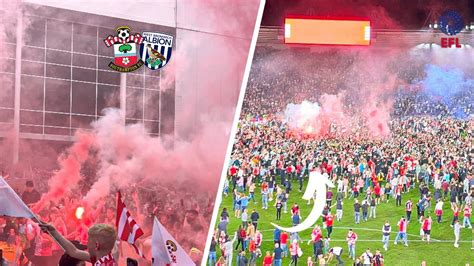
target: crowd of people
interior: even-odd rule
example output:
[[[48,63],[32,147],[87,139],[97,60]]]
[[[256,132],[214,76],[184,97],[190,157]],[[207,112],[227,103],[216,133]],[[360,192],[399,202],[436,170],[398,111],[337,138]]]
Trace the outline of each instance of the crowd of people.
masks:
[[[257,210],[252,210],[256,195],[260,193],[262,212],[274,212],[267,206],[274,204],[276,221],[291,208],[290,212],[293,225],[300,224],[299,204],[290,204],[300,200],[291,198],[292,192],[297,189],[301,191],[310,171],[320,171],[328,175],[336,186],[334,190],[327,193],[328,205],[323,213],[324,227],[328,230],[325,238],[319,225],[313,231],[311,238],[315,244],[313,258],[321,264],[332,256],[327,242],[331,235],[334,220],[342,220],[342,205],[344,200],[354,198],[354,225],[376,216],[377,206],[392,200],[396,208],[403,208],[407,211],[396,226],[398,230],[394,244],[401,242],[408,246],[406,231],[410,221],[420,222],[421,239],[430,242],[431,223],[449,220],[453,231],[454,246],[458,247],[461,228],[472,228],[470,220],[472,210],[474,150],[469,149],[474,137],[473,132],[467,132],[467,122],[456,120],[440,120],[427,117],[421,118],[417,117],[406,120],[396,120],[391,123],[393,133],[390,141],[373,139],[353,141],[349,139],[319,139],[295,137],[285,126],[284,122],[271,119],[264,121],[241,121],[233,151],[229,174],[224,186],[224,194],[233,197],[233,217],[228,213],[232,210],[223,209],[213,241],[212,252],[217,252],[221,246],[222,260],[232,260],[232,247],[238,248],[242,242],[242,250],[237,255],[241,261],[248,261],[253,266],[260,252],[262,233],[258,231],[259,216]],[[298,260],[297,252],[298,234],[277,233],[274,240],[276,244],[282,244],[272,251],[272,260],[277,266],[288,251],[294,263]],[[356,261],[363,259],[356,256],[354,248],[358,235],[350,230],[347,238],[350,257]],[[388,222],[382,226],[384,249],[388,249],[392,226]],[[230,219],[242,219],[242,226],[234,233],[235,228],[227,228]],[[406,200],[403,195],[413,189],[419,190],[419,199]],[[450,205],[452,213],[443,213],[443,202]],[[361,256],[376,258],[369,250]],[[381,251],[377,249],[376,253],[382,258]],[[412,209],[417,211],[412,216]]]
[[[313,52],[303,49],[291,49],[281,50],[259,47],[255,53],[243,103],[243,114],[256,116],[273,115],[283,112],[289,103],[300,103],[304,100],[312,102],[317,102],[322,94],[337,94],[341,92],[348,92],[345,100],[346,108],[356,111],[360,101],[364,101],[365,93],[362,97],[355,92],[361,88],[366,88],[372,79],[377,80],[376,75],[362,69],[367,66],[361,64],[367,60],[367,54],[335,49],[323,51]],[[382,67],[397,78],[387,96],[395,98],[395,103],[392,112],[394,116],[399,117],[419,116],[430,115],[445,117],[453,116],[465,118],[474,114],[474,88],[470,87],[464,88],[457,93],[450,93],[449,97],[444,97],[440,91],[437,96],[423,90],[423,80],[427,74],[425,68],[432,60],[428,50],[425,54],[415,57],[405,54],[394,56],[392,60]],[[466,71],[466,80],[473,82],[472,69]],[[383,53],[374,57],[386,58]],[[278,62],[285,62],[284,66]]]
[[[204,249],[208,220],[212,213],[212,199],[210,195],[202,195],[198,197],[193,197],[187,192],[183,191],[185,184],[178,184],[172,189],[159,186],[151,190],[146,188],[134,187],[127,191],[122,191],[128,209],[138,224],[144,230],[145,235],[137,240],[139,246],[145,254],[151,254],[151,232],[153,224],[153,218],[157,217],[160,221],[175,238],[185,250],[195,250],[190,256],[199,263],[200,257],[200,252]],[[42,222],[51,224],[64,237],[79,246],[87,245],[88,239],[88,230],[96,224],[104,224],[116,229],[116,194],[112,194],[93,206],[89,206],[81,201],[81,197],[66,197],[58,202],[50,202],[37,211],[36,215]],[[0,217],[0,244],[15,254],[8,254],[6,249],[3,256],[8,256],[11,265],[23,265],[42,266],[57,265],[64,251],[52,238],[42,231],[38,223],[29,219],[5,217]],[[36,211],[36,206],[43,195],[31,179],[14,188],[22,199],[31,209]],[[139,259],[141,265],[149,265],[151,261],[138,258],[133,250],[129,248],[127,243],[121,242],[114,251],[115,259],[125,261],[127,256]],[[15,183],[15,177],[5,175],[7,182]],[[156,197],[157,193],[166,196]],[[188,238],[192,234],[196,238]]]
[[[444,223],[452,233],[451,241],[454,248],[458,248],[460,236],[465,227],[471,233],[472,198],[474,194],[474,121],[468,116],[473,114],[472,91],[457,96],[447,105],[442,101],[435,101],[419,91],[399,93],[396,97],[389,123],[390,135],[381,138],[368,135],[316,136],[290,128],[281,115],[288,103],[298,103],[303,100],[318,101],[318,97],[324,93],[337,93],[346,78],[342,73],[337,73],[340,64],[350,66],[355,58],[344,59],[318,54],[318,60],[313,62],[307,51],[282,51],[257,49],[234,143],[227,178],[224,185],[223,197],[232,197],[232,210],[228,206],[222,207],[212,241],[208,264],[213,265],[256,265],[258,257],[266,265],[280,265],[284,262],[293,265],[324,265],[333,260],[343,266],[342,254],[348,256],[354,265],[384,265],[383,251],[388,250],[390,243],[408,245],[407,228],[417,226],[420,230],[420,240],[430,243],[432,223]],[[311,171],[318,171],[327,176],[336,186],[327,192],[327,205],[322,214],[322,224],[316,225],[310,235],[284,232],[276,228],[273,232],[274,248],[262,247],[263,239],[273,238],[259,229],[263,222],[268,223],[280,220],[282,215],[290,215],[293,226],[301,223],[300,207],[301,199],[294,197],[295,191],[304,191],[304,185]],[[404,214],[395,225],[387,221],[380,221],[382,246],[377,245],[360,253],[355,249],[360,233],[355,226],[364,220],[377,218],[377,207],[381,204],[393,204],[393,208],[404,209]],[[330,241],[334,223],[353,218],[354,228],[347,231],[346,246],[333,245]],[[423,64],[419,63],[404,68],[396,73],[406,84],[423,77]],[[314,252],[307,259],[302,258],[300,245],[303,238],[309,238]],[[353,205],[353,215],[343,214],[343,203]],[[238,228],[227,228],[232,219],[240,220]],[[277,70],[281,66],[274,61],[288,62],[285,70]],[[261,215],[276,217],[270,221],[261,221]],[[455,114],[462,106],[463,120]],[[298,66],[291,67],[291,60],[287,56],[298,62]],[[404,196],[416,190],[416,198]],[[453,212],[446,213],[446,203]],[[302,65],[306,68],[298,73]],[[326,74],[325,70],[336,72]]]

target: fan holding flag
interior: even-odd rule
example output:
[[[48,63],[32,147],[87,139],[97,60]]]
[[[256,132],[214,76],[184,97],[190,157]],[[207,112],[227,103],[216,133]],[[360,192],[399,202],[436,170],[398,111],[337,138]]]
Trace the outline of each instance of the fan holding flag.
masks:
[[[40,224],[42,230],[49,232],[63,248],[69,256],[84,261],[90,261],[95,266],[117,266],[118,264],[112,254],[117,239],[125,241],[133,246],[138,255],[144,258],[144,256],[140,249],[136,245],[136,240],[144,234],[142,230],[131,216],[123,200],[120,191],[117,194],[117,215],[116,219],[117,233],[112,226],[105,224],[97,224],[92,226],[88,232],[88,252],[77,249],[71,242],[63,237],[52,225],[46,224]]]
[[[95,224],[88,229],[87,236],[87,250],[82,250],[78,248],[71,241],[66,239],[53,225],[41,221],[40,218],[47,215],[37,217],[1,176],[0,178],[0,216],[4,216],[30,219],[37,223],[42,231],[49,234],[65,252],[69,257],[85,262],[91,262],[93,266],[118,266],[118,256],[114,258],[113,253],[117,240],[125,241],[130,244],[141,258],[145,259],[143,252],[137,245],[137,240],[145,234],[132,217],[123,200],[120,192],[117,193],[117,209],[116,222],[117,232],[113,225],[105,224]],[[155,216],[151,241],[152,257],[147,259],[155,266],[196,265],[190,257],[194,254],[200,256],[202,252],[193,247],[188,255],[184,250],[159,221]],[[78,207],[75,214],[82,218],[83,211],[83,207]],[[43,265],[42,262],[37,265]]]
[[[91,262],[95,266],[119,266],[112,255],[112,251],[115,245],[116,237],[116,232],[114,228],[106,224],[94,224],[88,231],[88,236],[87,251],[80,250],[70,241],[64,238],[52,225],[41,223],[39,225],[43,231],[48,232],[58,243],[65,251],[70,256],[79,260]]]

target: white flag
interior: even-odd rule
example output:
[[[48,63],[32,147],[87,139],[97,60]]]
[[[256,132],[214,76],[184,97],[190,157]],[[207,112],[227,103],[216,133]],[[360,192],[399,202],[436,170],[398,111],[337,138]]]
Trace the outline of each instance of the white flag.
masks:
[[[32,212],[15,192],[7,183],[1,176],[0,178],[0,216],[7,216],[21,218],[36,218]]]
[[[152,237],[152,248],[153,266],[170,266],[174,265],[191,266],[195,266],[195,264],[180,245],[178,243],[169,233],[159,221],[155,216],[154,221]]]

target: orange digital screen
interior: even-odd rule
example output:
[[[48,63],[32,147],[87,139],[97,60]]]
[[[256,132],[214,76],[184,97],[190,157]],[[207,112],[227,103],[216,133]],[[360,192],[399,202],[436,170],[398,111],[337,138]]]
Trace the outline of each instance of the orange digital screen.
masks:
[[[292,44],[315,44],[338,45],[370,45],[370,20],[364,20],[320,19],[296,18],[285,18],[285,43]]]

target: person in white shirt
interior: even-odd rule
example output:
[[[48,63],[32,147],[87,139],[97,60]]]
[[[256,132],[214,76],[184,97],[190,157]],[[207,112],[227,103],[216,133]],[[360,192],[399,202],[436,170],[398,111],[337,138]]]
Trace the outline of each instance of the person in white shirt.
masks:
[[[221,245],[221,249],[222,249],[225,255],[224,255],[225,257],[226,265],[229,266],[232,264],[233,249],[233,245],[235,241],[237,238],[237,233],[235,233],[234,237],[231,241],[226,235],[226,242]]]
[[[434,183],[434,186],[435,190],[439,190],[441,189],[441,185],[442,183],[440,179],[438,178],[437,178]]]
[[[454,232],[455,238],[454,247],[457,248],[459,247],[459,243],[458,243],[460,238],[460,234],[461,224],[460,225],[459,220],[456,220],[456,221],[453,228],[454,228]]]
[[[463,182],[463,193],[468,193],[469,191],[469,182],[468,178],[465,178]]]
[[[337,262],[338,260],[338,265],[344,265],[344,263],[341,259],[341,257],[343,250],[341,247],[334,247],[330,249],[328,255],[328,259],[327,263],[329,264],[329,263],[333,258],[335,255]]]
[[[382,242],[383,242],[385,251],[387,251],[388,247],[389,241],[391,230],[391,225],[390,225],[388,220],[386,220],[384,226],[383,224],[382,231],[383,235]]]
[[[441,223],[442,219],[443,208],[444,202],[440,199],[439,199],[435,206],[435,214],[437,217],[437,222],[440,223]]]
[[[364,266],[370,266],[372,265],[373,255],[370,251],[369,247],[361,256],[360,258],[363,263]]]
[[[343,192],[343,183],[342,179],[339,178],[337,181],[337,191],[339,192]]]

